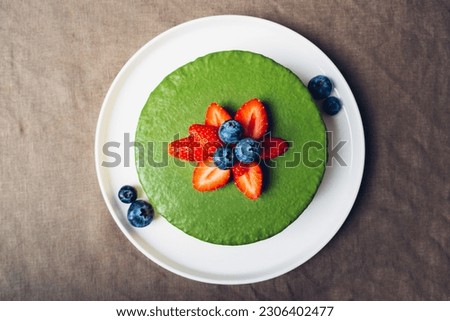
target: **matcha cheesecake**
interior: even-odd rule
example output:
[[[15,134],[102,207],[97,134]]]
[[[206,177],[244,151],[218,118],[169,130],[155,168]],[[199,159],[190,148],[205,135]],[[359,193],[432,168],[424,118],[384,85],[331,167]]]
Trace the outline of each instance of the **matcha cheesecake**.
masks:
[[[182,66],[165,77],[151,93],[141,113],[136,130],[135,145],[136,166],[140,183],[155,211],[180,230],[202,241],[223,245],[243,245],[263,240],[278,234],[298,218],[312,200],[324,175],[326,160],[326,130],[319,111],[308,90],[293,72],[271,59],[256,53],[235,50],[211,53]]]

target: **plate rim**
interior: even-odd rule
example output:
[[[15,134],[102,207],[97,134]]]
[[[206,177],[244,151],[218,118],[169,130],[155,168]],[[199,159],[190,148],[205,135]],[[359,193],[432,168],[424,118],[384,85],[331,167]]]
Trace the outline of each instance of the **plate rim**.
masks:
[[[366,152],[365,147],[365,135],[361,115],[356,100],[350,87],[342,74],[331,59],[319,48],[316,45],[299,33],[279,23],[259,17],[244,15],[213,15],[187,21],[170,28],[151,39],[137,50],[125,63],[115,77],[110,86],[103,100],[96,125],[94,149],[96,173],[100,189],[104,200],[111,215],[121,231],[133,245],[144,255],[158,265],[171,272],[185,278],[201,282],[213,284],[224,284],[231,285],[255,283],[275,278],[289,272],[305,263],[322,250],[336,235],[348,217],[356,201],[361,185],[364,173]],[[334,71],[344,79],[348,91],[350,95],[349,98],[356,107],[354,117],[356,117],[355,130],[362,134],[360,137],[353,137],[353,130],[351,130],[351,137],[352,141],[356,138],[360,149],[359,154],[359,159],[356,163],[352,163],[352,166],[358,165],[357,175],[354,179],[355,184],[353,189],[353,195],[345,197],[351,200],[340,223],[335,225],[335,229],[330,238],[326,240],[320,248],[307,255],[305,260],[298,260],[282,269],[278,269],[276,272],[268,273],[258,277],[246,277],[243,279],[219,279],[183,271],[163,262],[146,251],[130,234],[119,220],[107,194],[105,185],[101,175],[100,156],[100,139],[103,120],[107,111],[108,105],[116,87],[129,67],[133,65],[143,52],[161,39],[168,37],[173,33],[177,32],[181,29],[197,24],[201,24],[210,20],[212,21],[218,19],[234,19],[251,21],[261,23],[271,24],[288,32],[294,33],[322,53],[329,62]],[[353,158],[355,153],[351,153]]]

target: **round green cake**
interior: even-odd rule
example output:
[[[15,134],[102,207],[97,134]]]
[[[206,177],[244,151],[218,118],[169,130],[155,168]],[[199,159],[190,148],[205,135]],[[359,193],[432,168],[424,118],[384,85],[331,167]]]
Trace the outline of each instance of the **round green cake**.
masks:
[[[262,240],[278,234],[293,222],[305,209],[312,200],[323,177],[326,160],[326,130],[320,114],[308,91],[295,74],[285,67],[262,55],[250,52],[233,50],[211,53],[181,67],[165,77],[150,95],[140,115],[135,140],[136,167],[141,185],[156,212],[182,231],[198,239],[212,243],[226,245],[242,245]],[[237,189],[232,180],[224,187],[214,191],[200,192],[192,187],[192,175],[196,164],[182,161],[168,155],[167,148],[169,142],[188,135],[189,126],[195,123],[204,124],[207,106],[213,102],[220,104],[233,116],[239,107],[252,98],[259,98],[265,105],[269,118],[269,130],[274,137],[279,137],[289,141],[290,147],[286,153],[263,164],[263,192],[257,200],[249,200]]]

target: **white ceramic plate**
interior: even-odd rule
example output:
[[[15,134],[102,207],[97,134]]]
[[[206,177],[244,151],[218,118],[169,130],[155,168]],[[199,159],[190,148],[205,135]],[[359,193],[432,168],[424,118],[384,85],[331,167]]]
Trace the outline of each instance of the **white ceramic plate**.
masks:
[[[222,284],[242,284],[266,280],[283,274],[301,265],[322,249],[338,231],[352,208],[360,186],[364,164],[365,149],[363,128],[358,108],[349,86],[337,68],[323,52],[299,34],[281,25],[258,18],[243,16],[213,16],[199,19],[182,24],[167,31],[147,43],[126,63],[113,82],[105,98],[100,114],[96,131],[95,152],[96,169],[101,190],[111,215],[128,239],[146,256],[164,268],[185,277],[204,282]],[[126,214],[128,206],[117,200],[117,193],[121,186],[127,184],[140,186],[134,164],[134,154],[129,141],[133,141],[140,112],[150,93],[168,73],[200,56],[213,52],[233,49],[248,50],[268,56],[296,73],[306,85],[314,75],[324,74],[331,78],[336,86],[332,94],[340,98],[343,103],[343,110],[334,117],[324,115],[325,123],[333,138],[329,143],[330,149],[340,141],[346,142],[339,151],[339,156],[345,161],[346,167],[334,162],[327,167],[323,181],[313,201],[300,217],[280,234],[266,240],[243,246],[221,246],[200,241],[180,231],[158,215],[148,227],[141,229],[134,228],[127,223]],[[111,167],[104,165],[113,163],[120,156],[120,165]],[[144,196],[140,189],[140,197]]]

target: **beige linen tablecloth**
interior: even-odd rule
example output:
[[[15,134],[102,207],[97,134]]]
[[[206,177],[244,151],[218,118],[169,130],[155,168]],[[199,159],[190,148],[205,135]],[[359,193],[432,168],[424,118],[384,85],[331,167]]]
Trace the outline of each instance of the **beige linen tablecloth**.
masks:
[[[173,299],[262,300],[450,300],[449,132],[450,5],[448,1],[153,1],[23,1],[1,0],[0,5],[0,109],[0,300],[165,300]],[[144,44],[165,30],[190,19],[219,14],[241,14],[266,18],[291,28],[313,41],[333,60],[345,76],[357,99],[365,128],[367,148],[365,175],[357,201],[346,222],[329,244],[309,261],[286,275],[251,285],[231,286],[209,285],[182,278],[161,268],[141,254],[123,235],[109,214],[99,189],[94,166],[94,133],[102,101],[112,81],[125,62]]]

